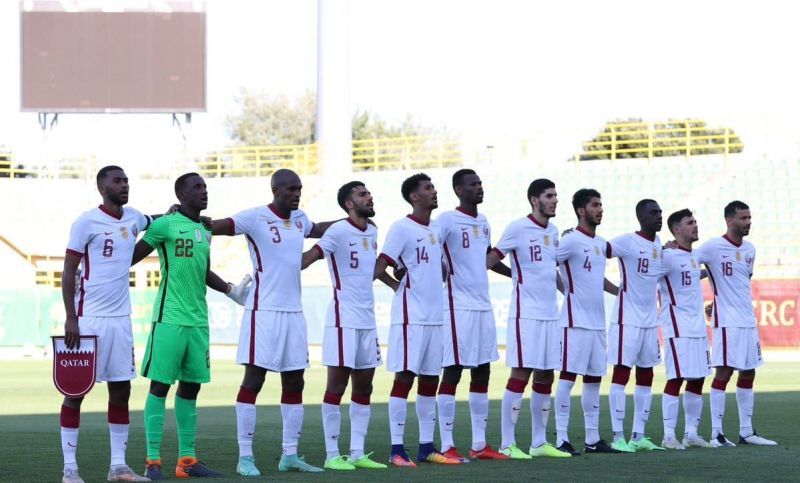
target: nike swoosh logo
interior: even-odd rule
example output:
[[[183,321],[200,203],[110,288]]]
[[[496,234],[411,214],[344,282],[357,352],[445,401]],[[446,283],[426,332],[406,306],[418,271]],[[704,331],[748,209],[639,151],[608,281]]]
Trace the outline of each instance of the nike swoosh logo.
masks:
[[[112,234],[114,232],[105,232],[103,233],[107,236]]]
[[[269,223],[270,225],[278,222],[273,220],[272,221],[268,221],[268,225]]]
[[[639,252],[640,254],[644,254],[647,252],[643,251],[640,250]]]
[[[351,242],[350,241],[349,246],[354,246],[358,244],[355,242]]]
[[[420,238],[417,238],[417,242],[422,242],[420,241],[424,240],[424,237]]]
[[[538,238],[534,239],[530,239],[531,244],[532,243],[538,241]]]
[[[681,264],[681,267],[684,267],[688,264]]]
[[[247,434],[248,436],[252,436],[255,434],[251,432],[248,432]]]
[[[562,408],[567,408],[570,406],[568,405],[561,405]]]
[[[594,410],[595,409],[597,409],[600,407],[597,405],[593,405]]]
[[[727,255],[723,255],[722,258],[729,258],[729,256]]]
[[[589,450],[596,450],[596,445],[586,445],[586,449]]]
[[[461,231],[467,231],[468,229],[468,227],[461,227]]]
[[[587,253],[591,250],[587,249],[582,250],[585,252],[583,253]]]
[[[447,426],[451,426],[454,424],[451,422],[446,422],[445,425]]]
[[[75,448],[78,446],[76,445],[71,444],[73,443],[68,442],[67,441],[68,446]]]
[[[617,409],[615,411],[619,413],[621,413],[624,411]]]

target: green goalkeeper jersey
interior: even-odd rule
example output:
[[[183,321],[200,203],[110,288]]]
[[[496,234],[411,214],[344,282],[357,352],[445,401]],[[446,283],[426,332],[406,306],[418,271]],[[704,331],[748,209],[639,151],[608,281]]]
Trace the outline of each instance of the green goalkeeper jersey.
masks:
[[[202,224],[187,217],[178,211],[170,215],[163,216],[152,222],[143,239],[149,245],[158,250],[161,270],[161,280],[153,311],[153,321],[183,326],[208,327],[208,313],[206,299],[206,276],[210,266],[210,245],[212,234]]]

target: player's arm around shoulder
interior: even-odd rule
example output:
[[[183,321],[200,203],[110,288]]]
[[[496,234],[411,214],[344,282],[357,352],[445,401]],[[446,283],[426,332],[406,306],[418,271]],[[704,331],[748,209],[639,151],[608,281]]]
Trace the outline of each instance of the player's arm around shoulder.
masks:
[[[167,215],[156,220],[151,223],[143,238],[136,243],[133,254],[131,264],[133,266],[148,256],[155,248],[158,244],[167,240],[172,215]]]

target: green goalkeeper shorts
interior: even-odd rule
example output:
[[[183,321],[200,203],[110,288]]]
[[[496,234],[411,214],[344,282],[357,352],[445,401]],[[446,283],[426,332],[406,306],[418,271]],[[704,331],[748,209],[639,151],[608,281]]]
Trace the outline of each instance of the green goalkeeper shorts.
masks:
[[[154,381],[171,385],[178,381],[194,383],[210,383],[209,331],[209,327],[199,327],[185,326],[154,322],[151,329],[142,366],[142,375]]]

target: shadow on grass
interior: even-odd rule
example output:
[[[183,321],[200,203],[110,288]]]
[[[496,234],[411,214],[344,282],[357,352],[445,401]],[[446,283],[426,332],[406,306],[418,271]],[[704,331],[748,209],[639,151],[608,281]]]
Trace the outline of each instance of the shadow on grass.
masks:
[[[422,465],[417,469],[360,470],[352,473],[329,472],[319,475],[284,474],[277,471],[281,437],[281,419],[279,406],[259,406],[257,432],[254,446],[257,460],[265,479],[273,480],[384,481],[392,479],[454,481],[601,480],[794,480],[800,473],[800,422],[796,416],[800,393],[794,392],[758,393],[755,423],[760,433],[781,443],[776,447],[742,447],[712,450],[698,449],[625,455],[591,455],[565,460],[539,459],[532,461],[480,461],[458,467]],[[58,414],[0,416],[0,481],[53,481],[60,477],[61,461]],[[253,480],[234,476],[238,453],[234,407],[202,407],[202,393],[198,415],[198,455],[214,468],[229,476],[230,481]],[[105,481],[109,455],[106,414],[86,412],[82,416],[78,455],[81,474],[87,481]],[[299,450],[312,465],[323,465],[325,454],[319,404],[306,404],[304,430]],[[389,448],[387,404],[373,404],[372,417],[366,446],[376,461],[386,461]],[[131,412],[131,433],[129,441],[128,462],[137,471],[142,471],[145,452],[142,412]],[[162,451],[165,473],[171,478],[171,463],[178,455],[173,411],[168,410]],[[468,403],[458,401],[454,440],[465,454],[469,449],[471,434]],[[573,444],[579,449],[583,446],[583,421],[579,397],[572,397],[570,433]],[[525,398],[516,429],[518,446],[526,449],[530,442],[530,415]],[[487,431],[489,443],[496,447],[500,438],[500,401],[492,400]],[[660,396],[654,396],[648,431],[654,442],[660,443],[662,434]],[[413,403],[408,406],[406,444],[410,454],[416,456],[417,426]],[[735,398],[729,393],[725,431],[733,441],[738,431],[738,419]],[[347,406],[343,404],[340,448],[345,454],[349,443],[349,422]],[[607,399],[604,395],[601,399],[601,436],[610,437]],[[706,394],[701,434],[709,436],[708,398]],[[629,396],[626,431],[630,431],[633,399]],[[554,420],[551,414],[548,439],[553,440]],[[682,409],[678,431],[683,429]]]

